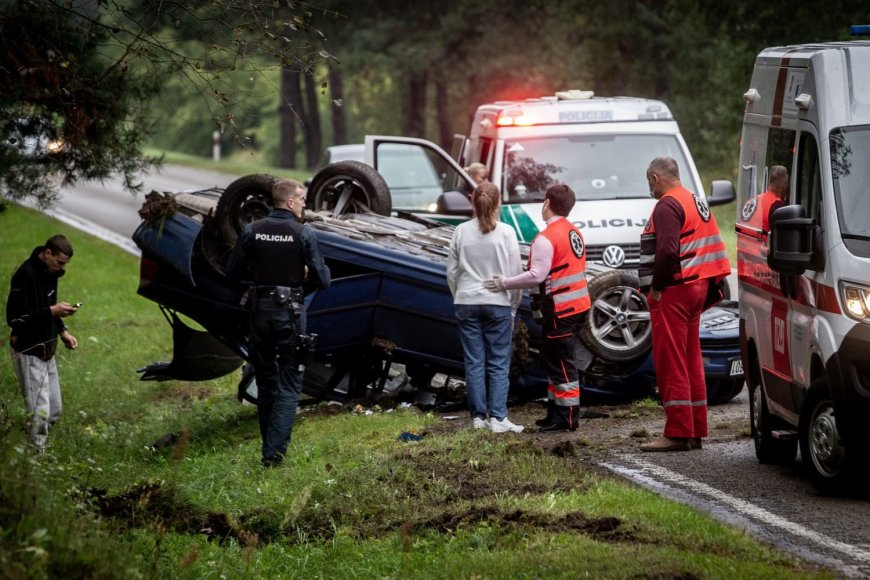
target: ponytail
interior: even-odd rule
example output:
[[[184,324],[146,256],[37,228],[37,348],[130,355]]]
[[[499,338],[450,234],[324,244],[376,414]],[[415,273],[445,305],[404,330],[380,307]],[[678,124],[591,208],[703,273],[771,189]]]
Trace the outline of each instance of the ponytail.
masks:
[[[473,208],[478,221],[481,233],[486,234],[494,230],[498,221],[498,214],[500,202],[500,195],[498,187],[494,184],[490,182],[483,182],[476,187],[471,195]]]

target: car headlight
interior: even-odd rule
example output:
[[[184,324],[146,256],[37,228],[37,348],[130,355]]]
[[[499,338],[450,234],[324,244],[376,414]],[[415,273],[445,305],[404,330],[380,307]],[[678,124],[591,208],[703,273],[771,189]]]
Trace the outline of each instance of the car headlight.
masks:
[[[864,321],[870,318],[870,288],[853,283],[841,281],[840,284],[841,295],[845,312],[850,317],[859,321]]]

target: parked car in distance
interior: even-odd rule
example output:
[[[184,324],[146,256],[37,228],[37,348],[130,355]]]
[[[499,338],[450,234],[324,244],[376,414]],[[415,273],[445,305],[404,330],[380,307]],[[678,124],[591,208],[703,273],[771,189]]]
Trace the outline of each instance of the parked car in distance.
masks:
[[[326,399],[338,388],[353,397],[384,383],[392,362],[403,363],[414,385],[428,385],[435,373],[462,376],[463,357],[446,276],[446,259],[453,226],[414,216],[410,219],[367,212],[334,215],[328,212],[307,212],[306,221],[315,232],[334,281],[328,289],[306,292],[309,332],[319,335],[314,355],[307,368],[304,387],[307,394]],[[247,314],[241,303],[244,289],[224,279],[222,271],[236,238],[246,222],[266,214],[271,205],[272,176],[252,175],[237,179],[226,188],[170,195],[150,194],[141,213],[145,219],[132,237],[142,251],[138,293],[159,304],[173,328],[173,361],[143,367],[143,380],[203,380],[222,376],[237,369],[248,357]],[[577,353],[584,381],[583,400],[627,401],[654,394],[655,376],[650,355],[650,320],[645,298],[638,291],[635,273],[592,264],[589,268],[590,290],[595,304],[579,336],[584,346]],[[731,400],[742,388],[736,310],[733,304],[705,312],[701,338],[711,402]],[[537,356],[542,334],[531,313],[528,295],[519,310],[511,388],[514,395],[537,397],[545,392],[547,380]],[[242,395],[252,400],[249,375],[239,384]],[[198,322],[206,331],[192,330],[182,321],[181,314]],[[378,173],[366,165],[367,178],[379,179]],[[313,182],[322,182],[324,175],[316,175]]]

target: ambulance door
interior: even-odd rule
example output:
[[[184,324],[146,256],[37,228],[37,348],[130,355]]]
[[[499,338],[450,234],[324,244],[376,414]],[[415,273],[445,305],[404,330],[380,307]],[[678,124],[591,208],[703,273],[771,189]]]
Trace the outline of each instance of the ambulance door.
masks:
[[[808,387],[812,379],[809,368],[812,350],[812,330],[816,307],[820,298],[815,290],[820,287],[816,283],[819,274],[813,270],[807,270],[801,275],[783,275],[789,300],[784,355],[789,358],[792,378],[792,393],[795,409],[800,409]],[[794,203],[803,207],[807,218],[811,218],[817,226],[822,223],[822,186],[819,142],[815,126],[806,122],[801,122],[796,155],[796,166],[793,173],[794,185]]]

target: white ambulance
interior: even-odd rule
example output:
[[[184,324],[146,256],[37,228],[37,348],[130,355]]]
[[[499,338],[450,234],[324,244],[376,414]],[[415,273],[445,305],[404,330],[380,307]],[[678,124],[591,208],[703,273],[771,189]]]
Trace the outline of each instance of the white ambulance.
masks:
[[[870,228],[870,40],[767,48],[758,55],[749,88],[743,96],[746,102],[741,143],[737,217],[738,271],[741,346],[750,396],[751,427],[757,458],[763,463],[793,462],[799,446],[803,463],[820,492],[832,492],[860,480],[870,469]],[[769,169],[776,165],[786,166],[791,180],[786,206],[771,213],[770,234],[757,228],[755,197],[765,190]]]
[[[470,203],[455,191],[468,193],[474,185],[461,168],[475,162],[483,163],[490,170],[490,178],[504,194],[501,219],[515,227],[521,241],[531,241],[544,226],[540,211],[547,186],[563,182],[573,188],[578,200],[569,218],[584,234],[588,259],[613,267],[637,267],[640,236],[656,201],[650,196],[645,171],[655,156],[671,156],[678,162],[683,185],[700,196],[705,194],[696,166],[668,107],[660,101],[628,97],[598,98],[589,91],[572,90],[534,99],[489,103],[477,108],[468,138],[458,135],[452,155],[423,139],[376,136],[365,137],[366,161],[383,175],[391,193],[393,210],[426,214],[445,221],[462,221],[471,215]],[[711,205],[730,202],[736,197],[730,181],[713,182]],[[423,168],[419,162],[424,157],[429,159],[434,171]]]

